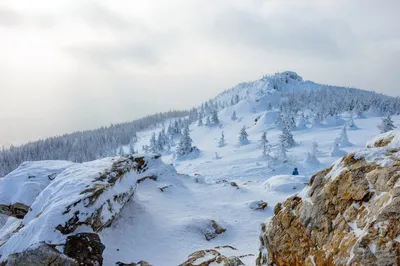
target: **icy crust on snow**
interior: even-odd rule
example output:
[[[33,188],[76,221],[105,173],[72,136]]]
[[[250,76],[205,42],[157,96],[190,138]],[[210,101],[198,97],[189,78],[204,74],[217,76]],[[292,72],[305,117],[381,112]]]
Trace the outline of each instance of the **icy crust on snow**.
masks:
[[[31,162],[23,162],[17,169],[10,173],[0,180],[0,204],[9,205],[17,203],[21,203],[29,207],[35,200],[42,190],[46,188],[48,184],[52,182],[57,176],[59,174],[67,168],[73,165],[74,163],[66,161],[35,161]]]
[[[177,173],[172,166],[164,164],[159,157],[139,156],[129,158],[123,157],[107,158],[90,162],[73,165],[59,174],[57,178],[44,189],[37,198],[24,218],[22,223],[24,227],[15,234],[0,248],[1,260],[5,260],[8,255],[22,251],[39,242],[56,245],[64,244],[68,235],[85,232],[99,232],[110,224],[125,204],[132,196],[137,186],[148,179],[168,181]]]

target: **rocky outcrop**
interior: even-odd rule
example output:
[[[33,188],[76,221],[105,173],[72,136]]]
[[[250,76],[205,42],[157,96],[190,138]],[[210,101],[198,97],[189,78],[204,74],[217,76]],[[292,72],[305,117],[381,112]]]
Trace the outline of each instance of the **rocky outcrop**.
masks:
[[[124,157],[108,158],[80,164],[74,164],[63,171],[42,190],[30,207],[23,219],[21,226],[10,234],[9,239],[5,239],[0,248],[1,261],[7,260],[8,265],[17,265],[13,261],[22,262],[23,258],[38,262],[38,265],[59,265],[51,261],[64,260],[70,260],[79,265],[102,265],[103,261],[102,253],[105,248],[101,241],[99,236],[105,228],[111,225],[126,203],[131,200],[137,186],[147,179],[157,180],[176,175],[176,171],[172,166],[164,164],[158,156],[150,156],[136,155]],[[61,265],[71,265],[64,261]],[[64,254],[59,254],[58,250],[62,250]]]
[[[208,250],[203,250],[197,251],[191,254],[185,262],[179,265],[180,266],[207,266],[211,265],[232,266],[239,266],[244,265],[240,258],[235,256],[227,257],[221,254],[221,252],[216,250],[217,249],[210,249]]]
[[[260,238],[261,244],[259,256],[257,260],[257,265],[396,265],[400,265],[400,154],[398,150],[400,142],[396,141],[397,137],[393,137],[388,141],[382,141],[377,145],[367,145],[371,147],[348,155],[336,162],[330,167],[312,176],[308,186],[299,194],[290,198],[274,210],[275,215],[268,224],[262,225]]]
[[[48,244],[42,243],[38,243],[38,244],[22,252],[13,254],[8,256],[7,260],[0,264],[2,266],[41,266],[45,265],[60,266],[78,266],[79,264],[74,260],[61,253],[56,249]]]

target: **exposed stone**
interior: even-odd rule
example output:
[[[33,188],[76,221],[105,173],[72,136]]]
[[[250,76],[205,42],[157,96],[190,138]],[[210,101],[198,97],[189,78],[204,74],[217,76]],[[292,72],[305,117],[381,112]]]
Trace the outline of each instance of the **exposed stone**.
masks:
[[[211,220],[210,223],[210,227],[203,231],[205,237],[207,241],[211,241],[210,240],[215,238],[216,237],[220,234],[224,233],[226,230],[226,229],[219,225],[215,220]]]
[[[214,249],[209,249],[211,250],[203,250],[197,251],[191,254],[188,258],[188,260],[178,266],[207,266],[211,265],[232,266],[239,266],[244,265],[240,258],[235,256],[227,257],[223,255],[218,251]]]
[[[105,248],[106,247],[102,244],[98,235],[93,233],[81,233],[71,236],[69,236],[64,247],[64,252],[67,256],[76,260],[80,264],[78,265],[93,266],[102,265],[103,261],[102,254]]]
[[[277,215],[282,209],[282,203],[279,203],[275,205],[274,210],[274,214]]]
[[[306,189],[305,199],[295,196],[288,199],[281,205],[277,205],[274,211],[275,215],[268,225],[262,227],[260,240],[261,244],[260,253],[257,259],[257,265],[357,265],[400,265],[400,244],[396,239],[400,234],[400,166],[392,164],[381,164],[381,160],[396,159],[394,158],[382,158],[379,150],[371,151],[367,160],[361,156],[369,151],[358,154],[349,154],[329,168],[314,175]]]
[[[19,219],[23,219],[26,214],[29,210],[29,206],[27,206],[21,203],[17,203],[10,205],[6,205],[0,204],[0,213],[8,216],[12,216],[17,218]]]
[[[7,261],[3,262],[0,266],[41,266],[45,265],[58,266],[78,266],[79,264],[74,260],[68,257],[61,253],[56,249],[44,243],[39,243],[39,244],[24,251],[20,253],[16,253],[8,256]]]
[[[131,263],[125,264],[127,263],[118,262],[117,261],[116,266],[154,266],[149,263],[145,261],[140,261],[137,263]]]
[[[237,187],[235,188],[239,189],[239,187],[236,182],[230,182],[230,183],[232,187]]]
[[[163,192],[167,189],[173,186],[169,185],[166,185],[168,186],[159,187],[158,189],[162,192]]]

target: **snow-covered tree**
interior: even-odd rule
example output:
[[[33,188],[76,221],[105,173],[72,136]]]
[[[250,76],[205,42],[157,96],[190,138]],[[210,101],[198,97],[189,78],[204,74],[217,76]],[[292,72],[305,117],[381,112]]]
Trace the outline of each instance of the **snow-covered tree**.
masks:
[[[302,130],[307,128],[306,123],[307,125],[307,121],[304,116],[303,114],[299,119],[296,127],[297,130]]]
[[[219,142],[219,147],[224,147],[226,145],[224,133],[222,130],[221,136]]]
[[[136,153],[135,148],[135,144],[133,140],[131,140],[129,144],[129,153],[131,154],[135,154]]]
[[[220,122],[218,117],[218,113],[215,109],[212,113],[211,118],[211,124],[214,126],[219,125]]]
[[[282,132],[279,136],[280,142],[281,143],[286,147],[284,148],[290,148],[294,146],[295,145],[295,141],[291,132],[289,126],[285,125],[282,130]]]
[[[236,112],[235,110],[232,114],[231,119],[232,120],[234,121],[237,120]]]
[[[317,158],[317,156],[319,153],[318,147],[319,147],[318,143],[315,140],[315,138],[312,143],[312,147],[311,154],[312,157]]]
[[[382,118],[381,126],[380,124],[378,127],[381,131],[381,133],[384,133],[395,129],[396,127],[394,125],[393,120],[392,120],[390,115],[389,114],[386,118]]]
[[[243,126],[239,134],[239,144],[242,145],[246,145],[250,143],[248,139],[248,134],[246,130],[245,126]]]
[[[346,125],[344,126],[343,126],[341,130],[340,135],[337,142],[338,143],[340,147],[347,147],[352,145],[349,140],[347,133]]]
[[[192,152],[193,149],[192,144],[193,142],[190,136],[189,129],[189,128],[190,127],[186,126],[181,137],[177,150],[177,154],[178,158],[186,155]]]
[[[264,157],[269,156],[270,149],[269,146],[269,142],[267,138],[267,133],[265,132],[263,132],[260,140],[260,145],[262,149],[262,154]]]
[[[334,157],[343,156],[344,152],[345,151],[340,150],[337,138],[332,145],[329,153],[331,157]]]
[[[283,162],[286,162],[287,160],[287,149],[283,143],[280,143],[278,146],[277,155],[277,159]]]
[[[357,127],[354,122],[354,120],[352,116],[350,116],[350,117],[346,124],[349,130],[353,130],[357,129]]]
[[[210,127],[211,125],[211,121],[209,116],[207,116],[205,126]]]
[[[156,153],[158,152],[158,145],[155,132],[153,132],[153,133],[150,140],[149,147],[149,152]]]
[[[124,156],[125,154],[124,150],[122,146],[120,146],[118,154],[120,156]]]
[[[198,118],[198,126],[203,126],[203,118],[201,113],[199,113]]]

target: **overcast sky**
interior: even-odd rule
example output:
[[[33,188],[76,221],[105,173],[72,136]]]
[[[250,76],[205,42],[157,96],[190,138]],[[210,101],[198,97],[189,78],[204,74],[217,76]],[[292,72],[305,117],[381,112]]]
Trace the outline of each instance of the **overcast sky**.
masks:
[[[327,84],[350,86],[377,91],[392,95],[400,96],[400,0],[334,0],[294,1],[276,0],[120,0],[110,1],[64,0],[0,0],[0,145],[18,144],[38,138],[130,120],[152,113],[177,108],[189,108],[242,81],[254,80],[266,73],[289,70],[295,71],[305,79]]]

